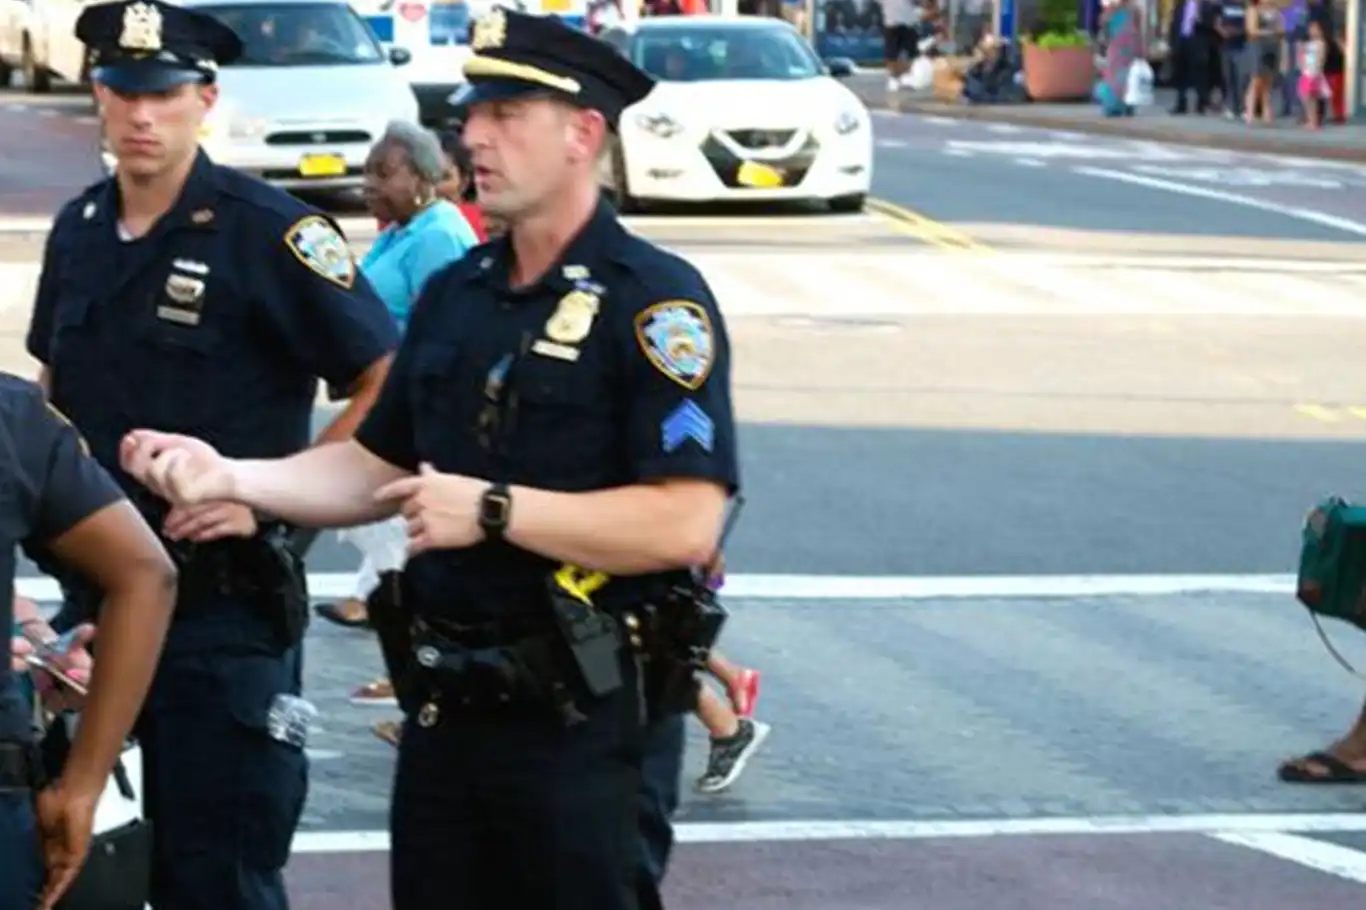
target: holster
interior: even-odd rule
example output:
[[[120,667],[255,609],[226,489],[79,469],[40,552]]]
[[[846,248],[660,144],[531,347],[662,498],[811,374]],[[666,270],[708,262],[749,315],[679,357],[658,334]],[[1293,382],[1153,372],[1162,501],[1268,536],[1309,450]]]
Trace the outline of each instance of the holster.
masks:
[[[688,713],[696,709],[699,683],[696,674],[706,669],[712,649],[718,641],[728,615],[711,590],[700,583],[675,585],[663,596],[632,611],[627,623],[632,632],[632,643],[644,658],[644,678],[647,709],[651,720],[674,714]]]
[[[187,600],[208,595],[239,596],[253,606],[271,629],[277,646],[281,651],[296,647],[302,640],[309,624],[309,601],[306,572],[301,558],[291,549],[287,530],[281,524],[265,528],[252,538],[222,540],[203,547],[193,547],[179,559],[181,572],[180,597]]]
[[[413,659],[414,651],[411,616],[405,605],[403,572],[394,570],[379,574],[379,583],[366,600],[369,621],[379,640],[383,660],[398,703],[406,715],[415,711],[421,701],[421,694],[415,690]]]
[[[494,623],[464,627],[419,620],[412,625],[413,671],[417,690],[425,690],[424,696],[441,702],[444,710],[489,714],[552,717],[568,728],[584,720],[585,699],[591,698],[553,629],[513,629]]]

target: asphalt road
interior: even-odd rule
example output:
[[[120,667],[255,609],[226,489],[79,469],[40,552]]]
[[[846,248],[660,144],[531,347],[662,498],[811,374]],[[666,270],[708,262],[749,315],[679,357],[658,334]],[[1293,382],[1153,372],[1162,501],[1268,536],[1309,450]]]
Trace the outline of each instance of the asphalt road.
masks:
[[[973,236],[998,253],[940,251],[946,232],[923,221],[765,219],[637,222],[638,229],[694,255],[717,289],[733,332],[747,510],[732,542],[727,651],[765,672],[761,714],[776,727],[768,748],[729,794],[686,797],[670,905],[900,910],[914,887],[917,907],[1020,909],[1171,906],[1288,910],[1358,901],[1366,873],[1358,788],[1288,788],[1270,775],[1281,754],[1325,743],[1354,715],[1360,692],[1327,657],[1278,574],[1293,570],[1302,514],[1323,493],[1358,491],[1366,422],[1366,382],[1347,368],[1366,345],[1359,238],[1341,223],[1366,209],[1359,172],[1245,155],[1218,165],[1192,151],[908,118],[878,118],[877,196]],[[383,826],[392,754],[368,729],[385,711],[350,707],[347,692],[380,670],[370,637],[320,624],[310,632],[307,690],[324,714],[313,739],[314,785],[289,876],[298,907],[384,907]],[[22,136],[0,156],[0,215],[44,215],[91,175],[81,167],[94,129],[77,98],[0,109],[0,133]],[[309,559],[319,594],[345,586],[356,554],[326,537]],[[20,290],[0,299],[6,367],[29,370],[13,350],[26,307]],[[1253,200],[1253,204],[1074,171],[1089,167]],[[17,283],[36,254],[33,238],[0,239]],[[694,728],[686,775],[700,774],[705,742]],[[1359,662],[1366,644],[1336,628],[1333,641]],[[1245,174],[1237,187],[1194,173],[1208,166]],[[1165,594],[1145,580],[1095,578],[1118,573],[1167,576]],[[1290,179],[1338,180],[1333,188],[1286,190]]]

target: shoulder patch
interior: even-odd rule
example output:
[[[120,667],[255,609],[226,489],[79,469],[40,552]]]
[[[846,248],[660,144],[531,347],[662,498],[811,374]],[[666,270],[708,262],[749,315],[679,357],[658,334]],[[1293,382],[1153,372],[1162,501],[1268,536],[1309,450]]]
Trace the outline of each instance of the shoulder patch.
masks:
[[[70,419],[59,409],[49,401],[44,400],[45,406],[49,412],[60,422],[70,428],[75,434],[78,440],[83,453],[88,456],[91,454],[88,443],[82,434],[76,428]]]
[[[705,307],[692,300],[666,300],[649,306],[635,317],[635,335],[643,353],[657,369],[674,382],[690,390],[699,389],[709,376],[715,357],[715,341],[710,317]]]
[[[327,219],[319,215],[307,215],[290,226],[284,236],[284,243],[299,261],[319,276],[345,289],[351,289],[355,282],[357,270],[355,260],[345,239]]]

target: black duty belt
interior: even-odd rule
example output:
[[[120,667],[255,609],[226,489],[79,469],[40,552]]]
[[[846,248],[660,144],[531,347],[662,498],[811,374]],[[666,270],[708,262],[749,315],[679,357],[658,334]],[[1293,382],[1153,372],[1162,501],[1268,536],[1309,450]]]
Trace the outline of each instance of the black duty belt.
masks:
[[[0,742],[0,791],[9,790],[36,790],[43,785],[41,760],[38,745],[29,743]]]
[[[535,718],[553,714],[561,703],[571,701],[573,694],[566,690],[552,632],[546,629],[535,635],[526,623],[499,622],[467,625],[438,620],[417,619],[414,624],[413,658],[420,691],[416,694],[421,703],[417,721],[423,726],[433,726],[442,709],[468,715]]]

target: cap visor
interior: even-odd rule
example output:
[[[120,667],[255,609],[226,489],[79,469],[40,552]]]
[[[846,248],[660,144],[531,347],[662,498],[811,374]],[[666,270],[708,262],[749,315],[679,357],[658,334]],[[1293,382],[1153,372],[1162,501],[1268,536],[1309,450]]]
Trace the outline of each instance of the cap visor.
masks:
[[[130,93],[163,93],[184,84],[205,81],[205,74],[199,70],[154,64],[124,63],[94,68],[91,74],[92,80],[119,92]]]
[[[477,82],[467,82],[447,97],[447,102],[452,108],[461,109],[477,103],[526,97],[536,95],[551,95],[556,93],[542,85],[514,80],[501,79],[481,80]]]

